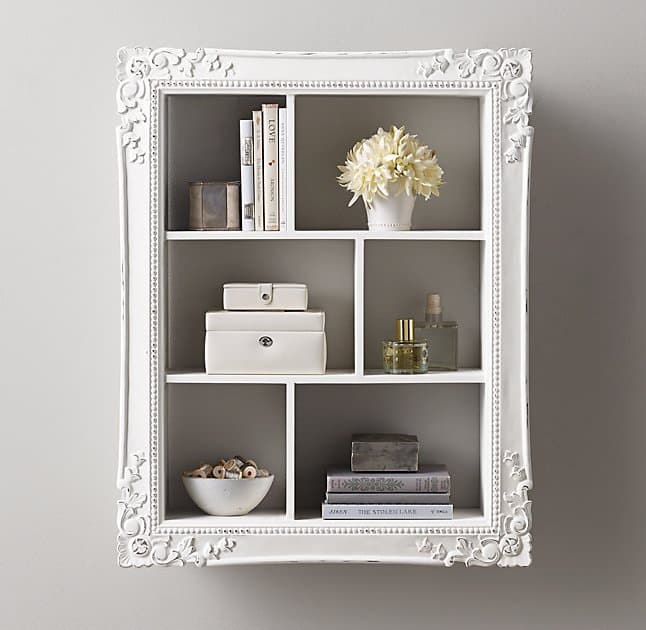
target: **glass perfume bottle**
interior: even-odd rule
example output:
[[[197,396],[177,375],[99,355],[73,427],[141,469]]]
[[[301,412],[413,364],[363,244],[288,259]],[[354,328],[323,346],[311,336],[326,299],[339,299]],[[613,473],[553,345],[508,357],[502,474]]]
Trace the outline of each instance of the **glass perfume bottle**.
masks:
[[[415,341],[414,334],[414,319],[398,319],[396,325],[397,339],[383,341],[383,366],[384,372],[392,374],[419,374],[428,372],[428,347],[426,341]]]
[[[443,320],[441,298],[439,294],[427,294],[426,304],[425,321],[415,326],[415,334],[421,340],[427,341],[429,357],[429,370],[457,370],[458,338],[458,325],[456,321],[447,321]]]

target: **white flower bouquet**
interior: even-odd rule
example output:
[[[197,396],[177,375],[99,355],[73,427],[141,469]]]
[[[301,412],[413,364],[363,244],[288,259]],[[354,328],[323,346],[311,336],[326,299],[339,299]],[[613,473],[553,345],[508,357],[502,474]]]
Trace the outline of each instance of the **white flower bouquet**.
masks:
[[[443,181],[443,171],[438,162],[434,151],[427,146],[420,143],[416,135],[405,133],[405,127],[392,126],[389,131],[379,128],[376,134],[355,144],[346,157],[345,165],[337,166],[342,173],[337,178],[340,185],[353,193],[349,206],[355,203],[359,197],[363,197],[366,208],[371,209],[375,197],[386,198],[403,194],[412,197],[420,195],[427,199],[432,195],[439,196],[439,189]]]

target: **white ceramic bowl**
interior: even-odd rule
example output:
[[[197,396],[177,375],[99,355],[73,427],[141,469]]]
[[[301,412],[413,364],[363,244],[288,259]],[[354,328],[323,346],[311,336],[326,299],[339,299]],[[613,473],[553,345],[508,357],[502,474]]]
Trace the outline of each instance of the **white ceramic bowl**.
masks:
[[[274,480],[274,474],[267,477],[248,479],[223,479],[192,477],[182,477],[184,485],[193,502],[201,509],[208,514],[216,516],[235,516],[247,514],[261,503],[267,494]]]

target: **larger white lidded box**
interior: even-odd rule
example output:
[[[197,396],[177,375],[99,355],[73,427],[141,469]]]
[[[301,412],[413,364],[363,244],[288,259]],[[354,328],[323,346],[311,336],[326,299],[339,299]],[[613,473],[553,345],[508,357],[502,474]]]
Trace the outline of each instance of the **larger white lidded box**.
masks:
[[[308,290],[307,285],[294,283],[228,283],[223,285],[223,309],[228,310],[265,310],[306,311],[308,304]]]
[[[325,330],[325,315],[323,311],[311,310],[298,312],[250,311],[214,311],[206,313],[205,364],[207,374],[325,374],[327,354]]]

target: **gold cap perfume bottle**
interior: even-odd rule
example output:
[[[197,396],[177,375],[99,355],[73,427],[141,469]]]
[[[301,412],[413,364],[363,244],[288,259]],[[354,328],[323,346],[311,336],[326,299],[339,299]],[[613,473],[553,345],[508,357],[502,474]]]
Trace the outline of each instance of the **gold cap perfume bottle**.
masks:
[[[396,322],[396,336],[398,341],[405,342],[414,342],[414,319],[397,319]]]
[[[414,332],[414,319],[397,319],[396,324],[396,339],[382,341],[383,355],[383,366],[384,372],[394,374],[419,374],[428,372],[428,345],[426,341],[415,341]]]

